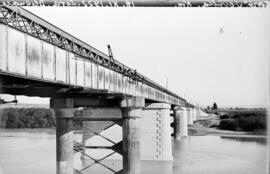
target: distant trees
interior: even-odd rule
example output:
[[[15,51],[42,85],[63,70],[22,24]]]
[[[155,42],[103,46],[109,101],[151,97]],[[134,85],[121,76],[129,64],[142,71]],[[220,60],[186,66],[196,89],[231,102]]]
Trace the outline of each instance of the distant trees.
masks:
[[[37,108],[8,108],[4,110],[3,114],[5,115],[6,121],[6,127],[9,128],[50,128],[55,127],[55,120],[54,116],[53,111],[49,109]]]
[[[215,101],[212,107],[212,110],[217,110],[218,108],[217,104],[216,103]]]
[[[225,130],[242,131],[246,131],[253,132],[264,131],[266,130],[267,122],[267,115],[266,111],[264,112],[250,112],[252,113],[244,112],[239,112],[234,114],[233,117],[225,119],[222,119],[220,122],[219,129]]]
[[[54,128],[56,125],[56,119],[53,110],[44,108],[4,108],[2,114],[0,114],[0,118],[2,117],[1,121],[5,122],[5,128]],[[82,122],[80,121],[74,121],[73,125],[75,129],[80,129],[82,126]]]

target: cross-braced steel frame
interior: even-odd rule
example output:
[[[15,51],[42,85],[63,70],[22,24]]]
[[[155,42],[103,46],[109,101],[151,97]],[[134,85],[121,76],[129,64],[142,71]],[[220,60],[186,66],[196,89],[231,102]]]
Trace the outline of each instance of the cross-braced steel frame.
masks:
[[[121,125],[122,123],[122,119],[106,119],[105,121],[113,121],[113,123],[106,127],[100,132],[95,131],[88,127],[82,125],[82,129],[86,130],[88,132],[98,136],[104,139],[113,144],[112,146],[88,146],[83,143],[79,142],[74,140],[74,146],[73,150],[77,153],[78,152],[82,154],[84,156],[92,160],[94,162],[85,166],[81,169],[80,170],[76,169],[74,169],[75,173],[78,174],[84,174],[84,171],[89,168],[95,165],[95,164],[99,164],[110,171],[115,174],[120,174],[122,173],[122,169],[117,171],[112,168],[109,166],[103,163],[104,160],[116,153],[123,155],[122,152],[122,141],[116,143],[110,139],[100,134],[102,132],[108,129],[117,124],[117,125]],[[99,159],[97,159],[93,157],[85,152],[86,149],[109,149],[114,151],[105,156]],[[105,120],[101,118],[101,119],[78,118],[78,117],[73,121],[81,121],[79,122],[88,121],[95,121],[100,120],[98,121],[103,121]]]

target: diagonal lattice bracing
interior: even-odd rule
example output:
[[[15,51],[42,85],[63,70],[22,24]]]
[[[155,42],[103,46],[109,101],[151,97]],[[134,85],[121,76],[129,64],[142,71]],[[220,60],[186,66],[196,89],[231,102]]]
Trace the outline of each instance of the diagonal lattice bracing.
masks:
[[[79,171],[82,172],[87,169],[96,164],[97,163],[101,165],[105,168],[106,168],[111,171],[115,173],[116,171],[102,163],[101,161],[107,158],[115,153],[116,152],[113,152],[108,155],[107,155],[104,157],[100,159],[96,159],[89,155],[81,151],[77,151],[84,155],[90,159],[94,161],[94,162],[89,165],[88,165]]]
[[[111,167],[107,164],[104,163],[104,159],[105,160],[113,155],[117,153],[121,155],[122,155],[122,141],[118,142],[116,142],[105,136],[100,133],[104,132],[106,130],[107,130],[115,125],[121,125],[123,120],[119,119],[107,119],[106,122],[113,122],[110,124],[104,124],[103,130],[99,130],[101,129],[97,128],[94,130],[86,125],[86,126],[82,125],[81,127],[84,131],[83,132],[83,136],[87,134],[87,133],[91,135],[89,136],[85,136],[84,138],[88,139],[94,136],[96,136],[100,137],[108,142],[109,142],[113,145],[111,146],[101,146],[85,145],[85,141],[83,138],[83,142],[79,142],[74,140],[74,154],[79,153],[83,156],[91,161],[87,164],[81,169],[74,169],[74,173],[77,174],[84,174],[85,171],[90,168],[97,165],[97,164],[101,166],[109,171],[113,173],[118,174],[122,173],[122,169],[120,170],[116,170]],[[104,149],[111,150],[113,151],[100,158],[96,159],[98,158],[92,156],[91,154],[86,153],[87,148],[88,149]],[[76,121],[81,121],[81,122],[85,121],[89,122],[89,119],[80,118],[76,118]],[[104,123],[105,122],[103,119],[99,119]],[[92,121],[97,123],[97,120]]]

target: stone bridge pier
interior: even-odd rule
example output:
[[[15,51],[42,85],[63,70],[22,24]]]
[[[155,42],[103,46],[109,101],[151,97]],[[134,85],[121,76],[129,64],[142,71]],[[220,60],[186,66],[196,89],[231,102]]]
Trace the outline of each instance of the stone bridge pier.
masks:
[[[198,116],[198,112],[196,107],[192,108],[193,115],[192,113],[193,117],[193,124],[196,120],[197,121]]]
[[[187,108],[187,124],[189,125],[193,125],[194,123],[193,109],[191,108]]]
[[[167,104],[163,103],[151,103],[146,105],[146,107],[142,109],[141,114],[140,126],[141,136],[141,160],[164,161],[173,161],[172,153],[171,134],[170,111],[171,106]]]
[[[175,106],[174,109],[174,134],[173,134],[175,139],[179,139],[188,137],[188,132],[187,125],[188,117],[187,108],[185,107]]]

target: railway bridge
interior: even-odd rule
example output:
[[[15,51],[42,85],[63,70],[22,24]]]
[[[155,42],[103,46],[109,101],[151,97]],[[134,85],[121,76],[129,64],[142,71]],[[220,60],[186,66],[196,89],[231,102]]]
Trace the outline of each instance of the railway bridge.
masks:
[[[54,111],[56,118],[56,162],[57,174],[84,173],[84,169],[73,169],[73,153],[80,153],[84,156],[103,166],[113,173],[140,174],[140,160],[155,160],[168,161],[172,160],[171,135],[177,139],[188,136],[187,124],[192,124],[198,114],[198,109],[183,98],[165,88],[127,66],[117,61],[111,56],[107,55],[28,11],[20,7],[12,6],[0,6],[0,93],[5,94],[46,97],[50,97],[50,106]],[[123,169],[115,170],[105,165],[103,160],[114,153],[122,154]],[[103,131],[108,129],[115,125],[120,125],[122,129],[122,141],[115,142],[102,135]],[[86,145],[86,141],[95,135],[99,136],[111,142],[112,146],[92,146]],[[94,158],[85,151],[92,148],[111,149],[112,153],[100,159]],[[82,142],[74,141],[73,136],[78,131],[82,131]]]

